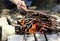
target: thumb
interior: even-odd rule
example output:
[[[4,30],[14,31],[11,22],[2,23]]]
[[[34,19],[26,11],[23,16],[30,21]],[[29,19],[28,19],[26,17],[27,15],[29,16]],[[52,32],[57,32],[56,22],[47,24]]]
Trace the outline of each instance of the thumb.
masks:
[[[25,10],[26,12],[27,10],[27,8],[23,6],[21,6],[21,9]]]

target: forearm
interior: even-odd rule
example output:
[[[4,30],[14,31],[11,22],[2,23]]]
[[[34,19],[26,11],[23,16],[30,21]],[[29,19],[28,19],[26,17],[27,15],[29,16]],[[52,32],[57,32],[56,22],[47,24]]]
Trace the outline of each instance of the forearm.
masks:
[[[19,4],[17,3],[22,1],[21,0],[9,0],[13,3],[15,4]]]

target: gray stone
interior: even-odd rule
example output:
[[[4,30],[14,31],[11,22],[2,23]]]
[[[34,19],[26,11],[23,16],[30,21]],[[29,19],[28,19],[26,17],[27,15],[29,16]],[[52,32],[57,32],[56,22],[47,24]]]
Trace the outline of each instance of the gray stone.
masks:
[[[52,11],[56,12],[60,12],[60,5],[56,5],[58,6],[53,7]]]
[[[6,41],[23,41],[23,35],[10,35],[9,37],[8,35],[8,40]]]

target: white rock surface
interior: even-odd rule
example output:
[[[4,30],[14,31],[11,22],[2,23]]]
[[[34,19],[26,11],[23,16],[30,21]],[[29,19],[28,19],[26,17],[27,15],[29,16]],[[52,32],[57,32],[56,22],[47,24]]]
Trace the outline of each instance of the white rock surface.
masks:
[[[3,18],[0,18],[0,26],[7,25],[8,25],[7,19],[5,17],[1,17]]]
[[[45,38],[43,34],[38,34],[37,32],[36,36],[38,41],[45,41]]]
[[[56,34],[50,34],[52,35],[47,35],[47,37],[48,41],[58,41],[58,35]]]
[[[23,35],[10,35],[9,37],[8,35],[8,40],[6,41],[23,41]]]
[[[23,16],[22,15],[18,15],[17,18],[23,18]]]
[[[14,35],[15,33],[15,28],[13,26],[9,25],[6,25],[2,26],[2,40],[6,40],[9,35]]]
[[[34,36],[35,35],[25,35],[25,37],[26,41],[35,41]]]
[[[55,21],[60,22],[60,17],[59,17],[56,15],[50,15],[56,18],[58,19]]]
[[[60,18],[60,17],[59,17],[56,15],[50,15],[57,18],[58,20]]]

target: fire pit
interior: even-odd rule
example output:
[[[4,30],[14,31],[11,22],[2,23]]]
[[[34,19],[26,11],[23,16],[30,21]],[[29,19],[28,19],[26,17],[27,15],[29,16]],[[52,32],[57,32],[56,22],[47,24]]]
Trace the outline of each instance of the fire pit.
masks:
[[[51,16],[47,14],[40,13],[36,12],[30,12],[26,14],[25,17],[21,18],[22,19],[17,20],[17,24],[18,24],[22,27],[21,30],[25,32],[26,33],[27,32],[31,33],[40,32],[42,33],[47,32],[49,33],[53,31],[56,31],[56,25],[57,21],[56,23],[56,18]],[[22,30],[22,29],[23,29],[24,30]]]
[[[58,30],[58,28],[57,27],[58,25],[57,25],[58,24],[57,21],[56,21],[57,19],[56,17],[54,17],[49,14],[45,14],[46,13],[38,12],[38,11],[28,11],[28,12],[26,12],[26,15],[22,16],[20,15],[19,18],[15,17],[14,15],[13,19],[11,19],[11,17],[7,18],[8,24],[11,25],[15,27],[15,32],[16,32],[16,34],[19,34],[19,35],[24,35],[23,37],[24,37],[24,40],[26,40],[26,41],[30,41],[28,40],[30,38],[30,35],[33,38],[34,38],[32,41],[40,41],[40,37],[42,37],[43,39],[41,41],[49,41],[49,39],[52,39],[50,38],[51,37],[53,38],[53,41],[54,41],[54,39],[57,40],[57,38],[56,39],[55,38],[53,38],[53,35],[55,37],[57,36],[58,37],[57,33],[58,34],[58,32],[60,29]],[[41,36],[38,36],[38,34]],[[31,35],[33,35],[33,37]],[[39,32],[37,33],[37,32]],[[44,38],[43,37],[44,37]],[[49,38],[49,39],[48,39]]]
[[[38,12],[28,12],[24,17],[19,19],[18,21],[17,19],[17,24],[21,25],[20,26],[20,30],[18,30],[22,33],[19,34],[23,34],[26,35],[24,34],[30,35],[28,34],[33,34],[34,36],[35,41],[39,41],[36,35],[37,33],[35,32],[40,32],[38,33],[43,34],[44,38],[42,41],[46,41],[44,40],[48,41],[50,40],[46,37],[49,37],[49,35],[54,34],[58,32],[57,27],[57,21],[55,20],[58,20],[54,17],[48,14],[46,14]],[[59,35],[57,35],[53,37],[55,37]],[[52,37],[54,36],[50,36]],[[54,39],[52,40],[54,41]],[[18,32],[19,31],[17,31],[17,32]]]

